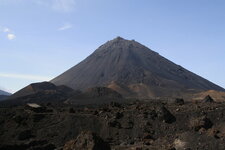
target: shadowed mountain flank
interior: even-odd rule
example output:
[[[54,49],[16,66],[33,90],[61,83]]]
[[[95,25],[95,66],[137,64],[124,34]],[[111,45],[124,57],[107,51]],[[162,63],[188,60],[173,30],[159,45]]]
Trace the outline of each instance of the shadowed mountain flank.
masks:
[[[119,37],[107,42],[96,50],[84,60],[78,64],[52,80],[51,82],[57,85],[65,85],[77,90],[81,89],[82,90],[98,86],[104,86],[112,89],[120,93],[126,97],[146,97],[144,98],[163,96],[176,96],[193,89],[197,91],[206,90],[211,90],[224,91],[224,89],[176,64],[165,58],[141,44],[133,40],[126,40],[120,37]]]
[[[34,83],[27,86],[10,96],[5,100],[1,102],[1,104],[2,106],[7,105],[5,106],[12,105],[16,105],[29,103],[33,103],[52,102],[62,102],[66,100],[71,94],[74,90],[68,87],[61,85],[63,86],[57,86],[49,82],[43,82],[39,83]]]

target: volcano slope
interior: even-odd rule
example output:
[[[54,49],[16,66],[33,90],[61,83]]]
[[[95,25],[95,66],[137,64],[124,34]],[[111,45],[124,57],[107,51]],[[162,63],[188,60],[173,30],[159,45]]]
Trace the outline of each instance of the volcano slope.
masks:
[[[146,47],[133,40],[126,40],[120,37],[118,37],[110,41],[101,46],[83,61],[78,64],[54,79],[51,82],[57,85],[65,85],[77,90],[82,90],[98,86],[103,86],[111,88],[121,94],[125,97],[142,98],[165,97],[175,97],[180,96],[185,93],[199,92],[200,91],[209,90],[224,91],[224,89],[199,76],[172,62]]]

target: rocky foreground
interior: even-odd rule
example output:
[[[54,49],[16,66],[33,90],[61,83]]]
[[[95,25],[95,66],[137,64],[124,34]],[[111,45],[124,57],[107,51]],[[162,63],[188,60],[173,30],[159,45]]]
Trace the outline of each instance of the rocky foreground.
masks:
[[[110,104],[98,106],[91,105],[87,106],[80,106],[61,104],[55,104],[49,103],[40,105],[34,104],[4,108],[0,108],[0,150],[21,150],[25,149],[34,150],[55,150],[53,149],[73,150],[160,150],[225,150],[225,103],[217,103],[210,100],[196,103],[188,102],[184,103],[181,99],[176,101],[167,103],[152,101],[144,102],[136,101],[121,104],[113,102]]]

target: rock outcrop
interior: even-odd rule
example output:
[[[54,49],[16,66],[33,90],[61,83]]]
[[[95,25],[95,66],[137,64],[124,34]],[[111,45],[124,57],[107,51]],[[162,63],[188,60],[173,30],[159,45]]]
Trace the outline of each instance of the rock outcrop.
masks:
[[[94,133],[89,131],[83,132],[82,131],[75,140],[72,140],[66,143],[64,146],[63,150],[111,150],[110,145],[108,143],[104,142],[105,141]]]

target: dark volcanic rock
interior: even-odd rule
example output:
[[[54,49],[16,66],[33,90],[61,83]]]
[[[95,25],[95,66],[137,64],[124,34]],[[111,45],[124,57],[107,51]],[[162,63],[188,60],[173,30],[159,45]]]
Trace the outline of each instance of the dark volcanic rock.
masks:
[[[207,95],[204,99],[203,101],[205,102],[209,102],[210,103],[214,102],[213,98],[209,95]]]
[[[33,122],[38,122],[45,118],[45,114],[34,114],[32,117]]]
[[[111,101],[110,106],[113,107],[121,108],[121,104],[116,102],[112,102]]]
[[[69,111],[69,113],[75,113],[75,110],[72,108],[70,108]]]
[[[104,139],[102,139],[94,133],[90,132],[83,132],[75,139],[77,140],[72,140],[66,143],[63,149],[64,150],[111,150],[110,145],[107,143],[102,140]]]
[[[132,129],[134,125],[135,124],[131,121],[127,120],[128,121],[124,121],[122,124],[122,128],[127,129]]]
[[[26,149],[30,150],[49,149],[62,149],[65,144],[75,137],[79,137],[66,146],[69,147],[76,147],[73,149],[82,149],[94,148],[93,143],[98,143],[96,139],[92,133],[87,135],[86,132],[79,135],[82,131],[91,131],[96,133],[110,145],[112,149],[116,150],[135,149],[137,148],[145,150],[167,150],[175,148],[181,150],[190,148],[193,150],[224,150],[225,128],[224,124],[225,116],[224,102],[218,103],[200,103],[196,104],[188,102],[181,106],[174,103],[161,103],[155,101],[124,103],[114,106],[108,104],[98,105],[86,105],[84,106],[53,103],[46,108],[54,110],[51,112],[42,112],[38,113],[24,108],[24,106],[9,107],[0,108],[0,150],[15,149]],[[71,107],[73,111],[69,113]],[[206,118],[203,114],[207,115]]]
[[[225,147],[225,145],[219,142],[220,141],[212,137],[205,135],[201,136],[199,133],[195,132],[185,132],[180,134],[179,134],[177,138],[174,142],[174,147],[175,145],[176,150],[210,150],[215,150],[213,149],[219,150],[223,150]]]
[[[184,100],[180,98],[176,98],[175,101],[175,103],[179,105],[183,105],[184,104]]]
[[[121,126],[120,122],[117,122],[119,121],[112,119],[114,120],[109,121],[108,125],[110,126],[108,127],[121,128]]]
[[[190,120],[190,127],[196,131],[198,131],[202,128],[207,129],[211,128],[213,125],[213,124],[210,119],[205,116],[197,118],[195,118]]]
[[[18,140],[26,140],[31,138],[35,136],[32,135],[32,131],[30,130],[24,130],[26,131],[22,131],[18,136]]]
[[[160,120],[161,120],[167,123],[172,123],[176,121],[176,119],[174,115],[173,114],[172,115],[170,111],[163,106],[159,108],[156,113],[157,113],[158,116]]]
[[[123,113],[121,112],[117,112],[115,116],[116,119],[119,119],[123,117]]]
[[[120,93],[125,97],[148,98],[159,96],[176,96],[184,92],[188,89],[207,90],[212,89],[220,91],[225,91],[224,89],[191,72],[161,56],[155,52],[133,40],[126,40],[120,37],[116,38],[116,39],[109,41],[100,47],[84,60],[78,64],[54,79],[51,82],[57,85],[66,85],[76,90],[84,90],[88,88],[99,86],[105,86],[115,90]]]
[[[55,145],[47,143],[48,142],[44,140],[42,141],[31,141],[30,143],[24,144],[7,145],[0,145],[0,150],[54,150],[56,149]]]

